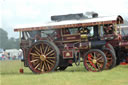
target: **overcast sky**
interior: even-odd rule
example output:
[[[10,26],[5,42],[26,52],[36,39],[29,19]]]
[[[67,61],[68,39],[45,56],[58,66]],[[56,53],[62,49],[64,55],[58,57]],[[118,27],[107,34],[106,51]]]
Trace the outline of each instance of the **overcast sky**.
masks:
[[[100,16],[106,16],[117,15],[121,15],[128,19],[128,0],[1,0],[0,3],[0,27],[1,27],[7,31],[8,31],[9,37],[14,37],[18,38],[18,34],[13,32],[14,27],[18,25],[31,24],[40,24],[45,23],[49,21],[50,21],[50,16],[53,15],[65,14],[74,13],[84,13],[88,11],[94,11],[98,13],[99,13]]]

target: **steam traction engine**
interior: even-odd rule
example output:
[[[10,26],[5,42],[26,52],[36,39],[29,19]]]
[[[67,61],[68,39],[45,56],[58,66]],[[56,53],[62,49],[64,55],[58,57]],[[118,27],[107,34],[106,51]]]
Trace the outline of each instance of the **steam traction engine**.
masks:
[[[118,38],[113,39],[115,40],[110,40],[107,42],[111,43],[111,44],[114,48],[116,54],[117,60],[116,59],[117,63],[115,64],[119,65],[120,63],[123,64],[127,64],[128,62],[128,26],[118,26]]]
[[[77,65],[81,64],[80,63],[80,59],[82,59],[85,67],[88,71],[92,71],[94,72],[101,71],[105,69],[110,69],[114,67],[116,63],[116,56],[113,49],[112,45],[107,42],[107,40],[112,40],[116,38],[117,36],[116,25],[121,23],[122,22],[122,18],[121,16],[111,17],[103,17],[86,19],[86,17],[82,14],[73,14],[71,15],[56,16],[52,16],[52,20],[54,20],[54,22],[49,23],[45,25],[38,27],[21,28],[17,28],[13,31],[19,31],[20,33],[20,37],[21,41],[20,46],[23,51],[24,57],[22,61],[24,62],[24,66],[29,68],[35,73],[44,73],[51,72],[57,70],[65,70],[68,66],[72,66],[73,62]],[[104,29],[103,27],[106,25],[113,25],[113,30],[114,36],[111,32],[110,34],[105,34]],[[69,20],[65,18],[70,16],[75,16],[75,18]],[[108,28],[105,29],[108,30]],[[62,19],[64,18],[65,20]]]

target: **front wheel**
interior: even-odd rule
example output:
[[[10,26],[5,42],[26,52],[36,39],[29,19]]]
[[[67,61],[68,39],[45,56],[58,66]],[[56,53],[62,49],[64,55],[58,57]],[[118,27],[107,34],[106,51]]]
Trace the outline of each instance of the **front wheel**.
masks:
[[[97,72],[104,70],[106,65],[107,61],[105,54],[100,50],[96,49],[92,49],[90,50],[85,54],[84,59],[84,65],[85,67],[88,71]]]

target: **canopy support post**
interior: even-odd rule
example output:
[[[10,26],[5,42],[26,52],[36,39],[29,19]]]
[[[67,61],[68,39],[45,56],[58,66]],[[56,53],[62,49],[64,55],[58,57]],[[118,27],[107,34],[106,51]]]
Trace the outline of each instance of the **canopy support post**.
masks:
[[[21,44],[21,31],[19,31],[19,40]]]

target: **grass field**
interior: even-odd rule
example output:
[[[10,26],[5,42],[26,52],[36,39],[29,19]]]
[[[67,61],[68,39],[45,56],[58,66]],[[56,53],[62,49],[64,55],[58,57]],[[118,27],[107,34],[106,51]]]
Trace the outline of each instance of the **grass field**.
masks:
[[[118,66],[114,68],[111,70],[107,70],[100,72],[94,72],[96,73],[91,72],[87,72],[82,64],[78,67],[75,66],[67,68],[65,71],[60,71],[44,74],[33,74],[29,69],[24,67],[24,74],[20,74],[19,72],[19,68],[23,67],[23,63],[22,63],[19,61],[0,61],[0,85],[128,85],[128,65],[124,66]]]

